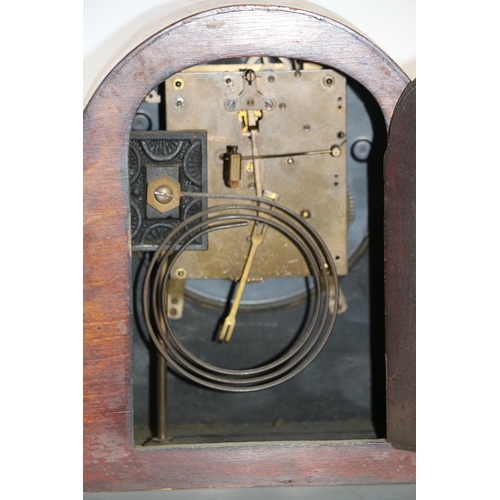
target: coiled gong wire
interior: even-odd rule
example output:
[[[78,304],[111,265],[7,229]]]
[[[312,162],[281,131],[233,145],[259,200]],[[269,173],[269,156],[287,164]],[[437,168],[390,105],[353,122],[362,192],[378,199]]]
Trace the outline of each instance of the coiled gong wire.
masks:
[[[188,218],[171,231],[159,246],[152,258],[146,274],[143,292],[143,309],[146,326],[155,345],[170,367],[186,378],[205,387],[228,392],[250,392],[270,388],[289,380],[308,366],[318,355],[330,337],[337,315],[339,291],[337,273],[333,259],[325,243],[314,228],[294,212],[272,200],[253,196],[198,193],[183,193],[182,196],[193,198],[222,198],[232,202],[206,209]],[[201,360],[192,353],[179,341],[168,317],[165,298],[169,277],[178,259],[191,243],[202,236],[214,231],[227,230],[256,223],[265,224],[283,234],[299,249],[306,261],[314,280],[316,292],[311,298],[313,305],[309,319],[293,344],[278,358],[267,364],[253,368],[233,370],[215,366]],[[329,306],[332,293],[335,298],[333,307]],[[249,201],[257,205],[240,204]]]

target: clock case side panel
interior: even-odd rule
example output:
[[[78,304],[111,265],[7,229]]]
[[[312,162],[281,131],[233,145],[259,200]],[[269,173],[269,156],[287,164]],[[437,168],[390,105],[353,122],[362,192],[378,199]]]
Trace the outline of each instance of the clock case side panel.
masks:
[[[395,109],[389,132],[388,146],[384,160],[385,200],[385,279],[386,323],[386,368],[387,386],[386,393],[387,415],[387,438],[394,448],[416,451],[416,79],[404,91]]]

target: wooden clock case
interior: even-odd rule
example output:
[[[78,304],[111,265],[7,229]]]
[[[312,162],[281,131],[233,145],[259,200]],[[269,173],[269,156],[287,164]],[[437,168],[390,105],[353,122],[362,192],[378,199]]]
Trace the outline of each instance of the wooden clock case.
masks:
[[[396,106],[410,80],[395,63],[368,39],[345,24],[309,5],[281,6],[262,3],[256,5],[192,6],[161,19],[141,33],[98,86],[87,105],[84,114],[84,485],[86,492],[257,486],[407,483],[415,482],[414,434],[415,430],[414,346],[415,328],[414,266],[415,240],[415,162],[411,131],[414,126],[414,105],[407,100]],[[397,106],[401,116],[392,122],[384,170],[385,194],[386,355],[387,359],[387,403],[388,423],[387,440],[244,443],[196,445],[139,449],[134,445],[131,379],[131,253],[128,193],[128,141],[135,112],[147,94],[174,73],[204,62],[258,54],[265,54],[318,62],[350,76],[366,88],[378,102],[388,129]],[[403,94],[411,100],[416,92],[414,83]]]

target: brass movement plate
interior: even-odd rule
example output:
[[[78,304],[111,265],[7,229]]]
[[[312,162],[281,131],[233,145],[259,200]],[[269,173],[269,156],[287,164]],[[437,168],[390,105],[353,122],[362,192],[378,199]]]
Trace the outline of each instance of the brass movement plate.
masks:
[[[269,70],[255,72],[256,78],[250,87],[238,65],[219,67],[228,71],[209,71],[206,65],[197,72],[196,68],[174,75],[166,81],[166,108],[167,130],[207,130],[207,160],[208,192],[213,193],[256,195],[255,161],[243,160],[240,186],[232,189],[224,184],[222,155],[229,145],[236,145],[243,156],[252,156],[252,147],[248,132],[242,132],[244,112],[253,113],[258,102],[263,106],[262,117],[258,120],[257,155],[287,154],[328,149],[345,141],[346,125],[346,82],[343,76],[331,70],[303,70],[299,72],[283,69],[278,65]],[[347,275],[347,156],[344,143],[340,157],[325,154],[310,156],[295,156],[259,160],[263,189],[279,193],[279,202],[299,214],[303,213],[325,241],[336,263],[338,275]],[[207,251],[186,251],[178,261],[178,266],[187,269],[189,279],[210,278],[229,278],[237,280],[241,275],[250,246],[249,238],[253,227],[251,222],[248,227],[210,233]],[[310,275],[305,260],[293,244],[270,227],[264,240],[256,255],[248,281],[258,281],[276,277]],[[212,206],[229,202],[212,199],[207,205]],[[238,104],[232,109],[227,101],[233,101]]]

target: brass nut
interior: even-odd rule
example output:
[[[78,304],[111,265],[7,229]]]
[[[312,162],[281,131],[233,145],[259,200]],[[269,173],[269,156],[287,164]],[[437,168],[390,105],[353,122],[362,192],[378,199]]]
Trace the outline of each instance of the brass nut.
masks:
[[[147,190],[147,204],[161,213],[167,212],[179,206],[180,202],[180,184],[170,177],[162,176],[149,183]]]

